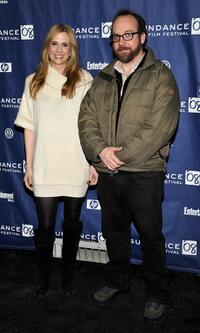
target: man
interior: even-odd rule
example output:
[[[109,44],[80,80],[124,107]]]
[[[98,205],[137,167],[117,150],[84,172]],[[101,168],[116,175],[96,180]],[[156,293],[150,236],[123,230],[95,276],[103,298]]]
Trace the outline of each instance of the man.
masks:
[[[151,49],[145,47],[147,35],[144,19],[139,15],[128,10],[118,12],[113,21],[111,38],[115,60],[100,72],[82,102],[79,119],[79,128],[81,142],[88,159],[92,161],[99,173],[98,193],[102,211],[102,231],[106,241],[109,261],[105,268],[106,278],[106,285],[95,293],[94,299],[101,304],[108,302],[119,294],[128,292],[131,273],[130,262],[130,226],[132,221],[140,236],[143,259],[144,276],[147,283],[148,298],[144,312],[144,318],[148,321],[160,321],[164,316],[169,295],[165,258],[165,241],[162,231],[162,205],[165,165],[169,149],[169,143],[177,126],[180,104],[178,89],[174,77],[168,68],[161,61],[156,60]]]

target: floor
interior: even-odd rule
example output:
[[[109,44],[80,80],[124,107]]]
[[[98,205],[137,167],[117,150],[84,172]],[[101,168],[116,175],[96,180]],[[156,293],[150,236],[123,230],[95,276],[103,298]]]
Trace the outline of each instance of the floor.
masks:
[[[119,296],[108,304],[100,307],[93,299],[94,292],[102,285],[104,277],[103,272],[103,264],[99,264],[79,261],[76,265],[76,293],[72,296],[68,298],[63,295],[60,288],[61,259],[55,258],[53,261],[51,291],[48,296],[42,299],[38,299],[35,295],[35,289],[37,285],[38,277],[38,271],[34,251],[15,251],[0,249],[0,261],[1,265],[0,282],[0,333],[147,333],[200,333],[200,277],[190,273],[182,273],[169,271],[170,282],[170,286],[172,293],[172,299],[168,307],[166,318],[160,324],[146,324],[143,319],[143,313],[145,302],[145,288],[141,266],[132,266],[132,270],[133,274],[131,282],[131,289],[128,294]]]

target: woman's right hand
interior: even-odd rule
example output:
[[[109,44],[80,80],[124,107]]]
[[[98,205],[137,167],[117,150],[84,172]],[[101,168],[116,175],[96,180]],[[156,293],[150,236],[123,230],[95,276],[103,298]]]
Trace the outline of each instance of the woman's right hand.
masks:
[[[32,169],[27,169],[25,173],[24,180],[24,181],[26,188],[27,188],[32,191],[33,191],[32,178]]]

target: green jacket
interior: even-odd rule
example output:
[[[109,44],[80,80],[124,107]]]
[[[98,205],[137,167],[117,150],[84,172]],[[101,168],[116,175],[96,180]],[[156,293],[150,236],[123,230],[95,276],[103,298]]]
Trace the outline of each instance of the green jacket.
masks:
[[[115,74],[113,66],[116,60],[103,69],[95,79],[91,87],[82,101],[79,116],[79,133],[82,146],[87,157],[100,172],[110,172],[103,164],[98,155],[105,147],[109,146],[124,147],[121,151],[116,153],[116,156],[125,163],[120,169],[132,172],[135,171],[160,171],[165,169],[165,160],[168,154],[169,143],[176,129],[178,121],[180,106],[180,101],[178,89],[176,82],[171,72],[160,60],[156,60],[151,49],[147,49],[148,51],[144,63],[136,71],[131,78],[122,101],[119,117],[117,122],[118,95],[118,91]]]

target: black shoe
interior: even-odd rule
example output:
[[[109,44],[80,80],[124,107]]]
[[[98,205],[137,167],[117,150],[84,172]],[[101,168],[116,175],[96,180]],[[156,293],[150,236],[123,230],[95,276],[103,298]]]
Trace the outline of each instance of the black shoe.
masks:
[[[75,288],[73,287],[67,287],[63,286],[62,288],[63,294],[67,297],[69,297],[75,294]]]
[[[67,277],[66,273],[64,277],[63,275],[62,286],[62,291],[64,295],[68,297],[74,295],[75,291],[74,284],[74,280],[72,275],[68,275]]]
[[[166,310],[166,304],[158,302],[159,301],[152,300],[154,301],[148,301],[146,304],[144,312],[144,319],[146,322],[153,323],[158,323],[162,321],[164,319]]]
[[[105,285],[105,286],[98,290],[94,295],[94,299],[100,304],[104,304],[110,301],[116,297],[117,295],[127,293],[129,290],[128,286],[126,289],[120,289],[112,288],[108,286]]]
[[[36,292],[36,296],[39,298],[41,298],[47,296],[49,292],[49,281],[45,281],[47,280],[43,281],[42,281],[39,287]]]

